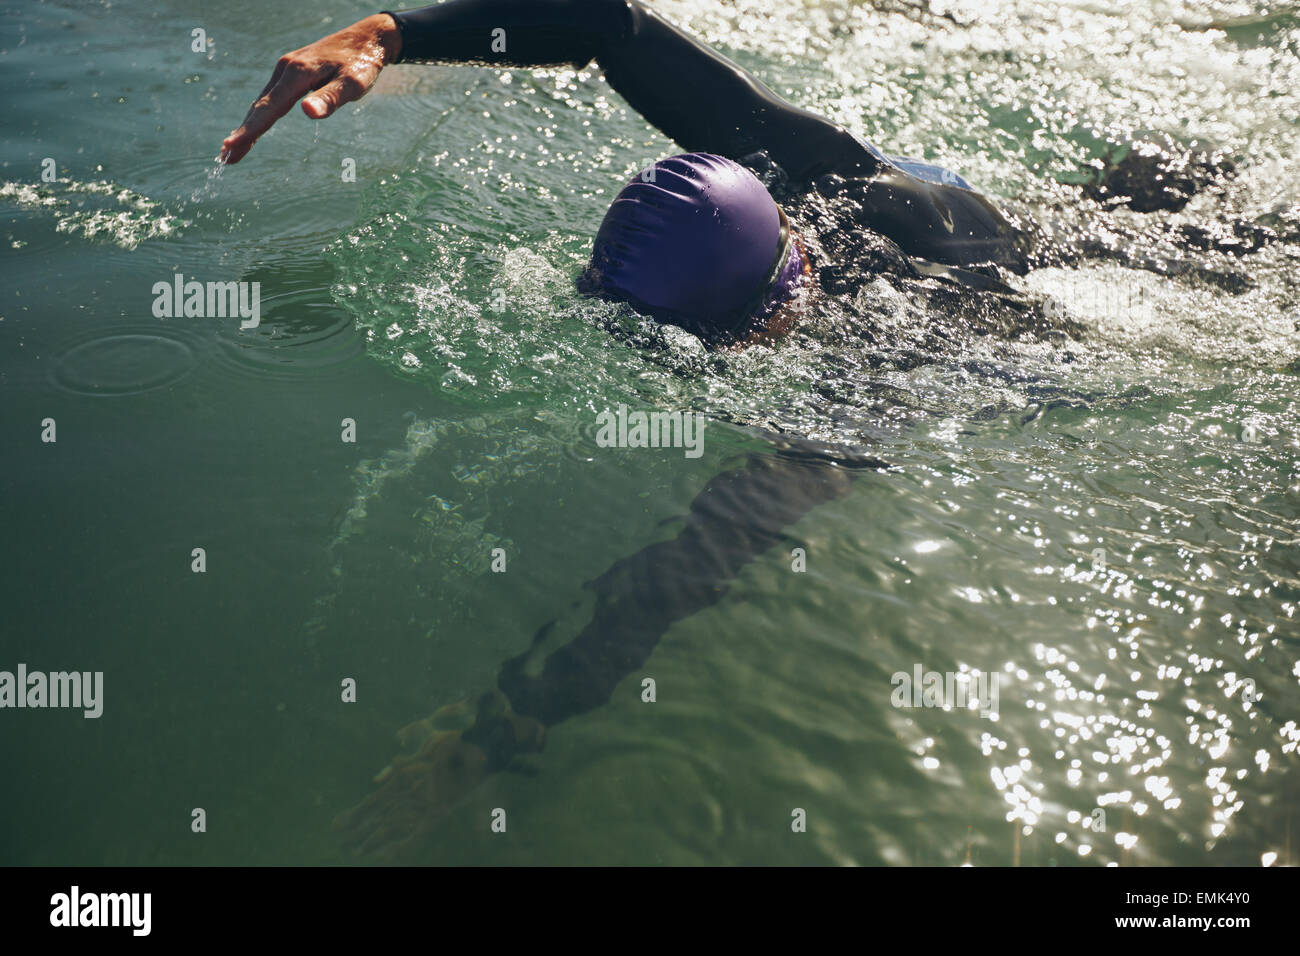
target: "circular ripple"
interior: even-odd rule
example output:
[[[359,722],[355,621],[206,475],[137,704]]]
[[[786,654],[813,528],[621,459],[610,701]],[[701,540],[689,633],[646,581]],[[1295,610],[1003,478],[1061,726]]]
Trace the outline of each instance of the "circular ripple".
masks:
[[[308,288],[273,296],[263,296],[260,326],[243,330],[238,319],[225,320],[219,331],[217,357],[220,364],[239,375],[261,378],[296,378],[350,361],[365,352],[364,338],[355,333],[353,318],[332,302],[327,288]]]
[[[57,359],[51,378],[56,386],[66,391],[82,395],[114,397],[139,394],[171,385],[189,373],[196,363],[193,351],[185,343],[154,332],[118,332],[76,344]]]

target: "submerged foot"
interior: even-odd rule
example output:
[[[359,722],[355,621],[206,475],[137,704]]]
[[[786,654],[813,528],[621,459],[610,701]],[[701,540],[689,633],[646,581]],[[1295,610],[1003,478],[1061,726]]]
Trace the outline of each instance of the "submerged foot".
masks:
[[[474,702],[462,701],[440,709],[434,715],[403,727],[396,736],[406,752],[395,757],[374,779],[378,787],[357,806],[337,816],[333,827],[342,834],[343,844],[357,856],[380,862],[395,862],[417,849],[442,819],[493,773],[507,768],[515,755],[540,750],[544,740],[544,727],[534,719],[515,714],[500,691],[491,691]]]

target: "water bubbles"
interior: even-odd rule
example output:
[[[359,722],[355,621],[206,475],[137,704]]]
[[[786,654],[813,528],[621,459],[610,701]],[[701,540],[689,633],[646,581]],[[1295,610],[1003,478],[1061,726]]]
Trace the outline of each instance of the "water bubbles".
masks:
[[[192,202],[202,202],[216,197],[218,192],[224,170],[228,164],[223,154],[216,158],[214,166],[207,172],[204,184],[192,192],[191,197]]]

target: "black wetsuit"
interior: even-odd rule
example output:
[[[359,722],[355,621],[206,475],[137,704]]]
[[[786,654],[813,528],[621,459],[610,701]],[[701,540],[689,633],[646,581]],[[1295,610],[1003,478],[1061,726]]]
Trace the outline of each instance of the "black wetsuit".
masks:
[[[954,175],[952,183],[920,179],[835,123],[783,101],[750,74],[669,23],[636,0],[452,0],[435,6],[393,14],[402,32],[401,62],[493,65],[500,67],[583,66],[595,59],[611,85],[646,118],[687,150],[710,152],[755,165],[754,157],[779,167],[783,198],[803,193],[851,210],[851,218],[821,237],[827,259],[859,258],[869,271],[906,271],[911,277],[947,276],[966,286],[1005,288],[988,272],[951,267],[999,264],[1021,271],[1024,239],[991,204]],[[621,681],[645,663],[670,624],[715,603],[744,566],[782,539],[783,531],[811,509],[848,491],[853,469],[881,467],[876,459],[818,453],[807,443],[787,442],[773,453],[749,456],[741,466],[716,476],[693,502],[680,534],[619,562],[589,585],[596,603],[584,627],[553,651],[555,622],[539,630],[529,651],[503,665],[497,684],[513,712],[550,726],[605,703]],[[498,700],[490,693],[480,700],[477,719],[463,737],[486,751],[491,769],[500,769],[538,743],[500,713]],[[827,262],[823,284],[835,287],[834,262]]]
[[[952,175],[953,183],[921,179],[838,125],[782,100],[747,72],[666,21],[637,0],[450,0],[436,6],[393,14],[402,32],[401,62],[492,65],[499,67],[583,66],[596,60],[613,88],[652,123],[687,150],[716,153],[751,165],[776,164],[782,184],[780,200],[807,193],[814,205],[828,197],[851,217],[820,237],[827,260],[857,258],[864,272],[906,270],[911,277],[946,276],[968,286],[1005,288],[987,273],[952,267],[1000,264],[1021,271],[1024,239],[989,202]],[[693,502],[680,534],[621,561],[589,585],[596,603],[584,627],[556,648],[553,622],[539,631],[529,651],[504,665],[497,684],[513,712],[550,726],[605,703],[621,681],[645,663],[670,624],[716,602],[743,567],[781,539],[785,529],[811,509],[848,491],[852,469],[881,467],[879,460],[810,452],[807,443],[792,442],[715,477]],[[502,716],[493,694],[481,698],[476,722],[463,736],[487,752],[491,768],[499,770],[537,741],[519,736],[517,723]],[[827,262],[824,285],[835,287],[834,262]]]
[[[400,62],[480,64],[503,67],[584,66],[596,60],[610,85],[650,122],[688,151],[714,153],[739,161],[763,152],[778,166],[795,191],[815,190],[848,197],[858,225],[890,238],[906,255],[924,260],[918,264],[921,274],[943,274],[982,288],[982,280],[964,270],[937,270],[926,263],[966,266],[994,264],[1025,272],[1028,240],[992,204],[950,173],[939,183],[920,178],[835,123],[784,101],[748,72],[668,22],[637,0],[451,0],[442,4],[393,14],[403,35]]]

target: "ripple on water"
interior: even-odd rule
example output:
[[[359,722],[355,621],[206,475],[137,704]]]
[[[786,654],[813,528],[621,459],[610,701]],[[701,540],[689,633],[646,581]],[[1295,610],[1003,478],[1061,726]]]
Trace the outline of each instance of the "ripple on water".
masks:
[[[262,298],[260,322],[256,328],[241,329],[238,319],[224,320],[217,337],[218,347],[215,354],[218,363],[239,377],[289,379],[335,367],[365,353],[365,340],[353,331],[353,318],[333,305],[327,287],[301,288]]]
[[[96,333],[94,337],[77,342],[61,354],[52,365],[51,381],[56,387],[73,394],[107,397],[134,395],[170,386],[187,375],[195,366],[194,350],[174,333],[149,328],[128,330],[117,329],[108,334]]]

